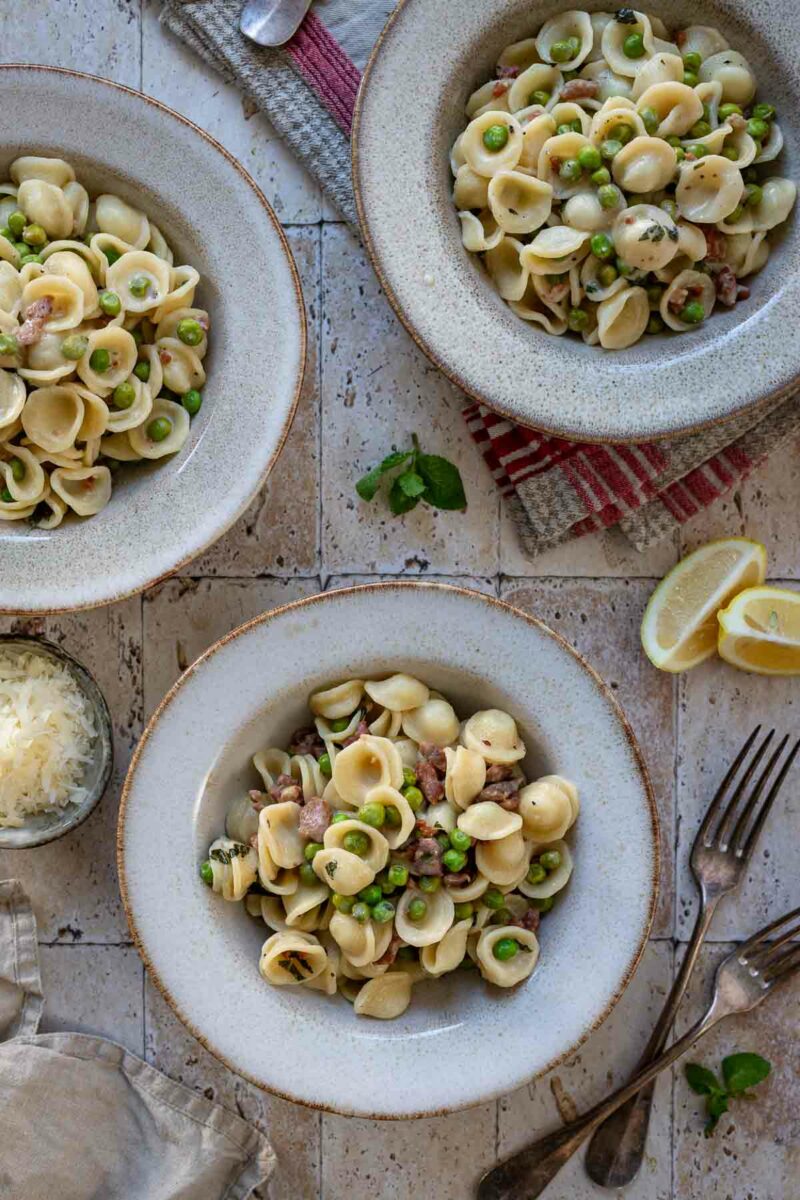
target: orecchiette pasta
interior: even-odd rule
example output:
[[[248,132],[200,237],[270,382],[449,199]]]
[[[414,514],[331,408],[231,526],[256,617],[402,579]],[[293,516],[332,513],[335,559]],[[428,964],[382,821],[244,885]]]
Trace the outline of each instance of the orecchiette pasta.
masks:
[[[606,350],[625,350],[646,334],[685,332],[702,323],[713,306],[670,285],[689,267],[705,274],[724,305],[732,306],[750,294],[737,284],[745,260],[726,246],[732,237],[766,232],[787,220],[797,198],[794,182],[776,175],[764,179],[760,170],[779,156],[785,141],[773,104],[755,101],[756,79],[748,62],[714,27],[696,25],[670,33],[659,17],[624,7],[612,12],[565,11],[546,21],[536,35],[508,47],[499,57],[496,74],[470,95],[465,108],[467,123],[451,149],[454,195],[465,250],[480,256],[495,289],[516,315],[556,336],[571,332]],[[769,244],[762,238],[746,263],[750,275],[768,260]],[[569,286],[560,291],[557,277],[568,277]]]
[[[248,914],[273,930],[261,948],[260,971],[266,981],[280,986],[304,984],[329,996],[341,991],[357,1015],[391,1019],[407,1009],[414,983],[438,977],[474,961],[485,979],[500,986],[514,986],[532,972],[538,952],[537,927],[571,877],[572,858],[564,837],[580,812],[576,786],[553,774],[529,783],[519,762],[527,751],[513,716],[497,708],[476,712],[462,723],[448,700],[415,676],[399,672],[379,680],[352,679],[311,695],[312,723],[294,732],[287,745],[259,751],[252,760],[263,787],[236,798],[226,814],[226,837],[215,840],[200,871],[204,883],[228,900],[243,900]],[[57,468],[59,477],[93,469],[76,464]],[[24,511],[28,493],[18,487],[11,504]],[[83,397],[70,385],[76,420]],[[48,498],[57,524],[61,500]],[[9,391],[6,411],[18,408]],[[33,458],[31,490],[37,485]]]
[[[0,480],[0,520],[30,519],[43,529],[55,529],[68,511],[83,517],[97,514],[112,498],[112,467],[178,453],[190,434],[190,418],[201,408],[209,325],[209,313],[193,304],[200,274],[190,265],[173,266],[173,254],[161,231],[139,210],[113,194],[102,194],[93,203],[69,163],[53,158],[22,156],[10,164],[11,183],[0,183]]]

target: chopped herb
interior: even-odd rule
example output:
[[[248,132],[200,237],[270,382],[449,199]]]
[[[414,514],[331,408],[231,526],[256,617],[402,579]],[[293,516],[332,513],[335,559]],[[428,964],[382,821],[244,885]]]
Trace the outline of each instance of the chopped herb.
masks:
[[[235,843],[227,849],[219,848],[214,849],[209,852],[209,858],[228,866],[234,858],[246,856],[249,851],[249,847],[241,843]]]
[[[721,1116],[728,1111],[728,1099],[747,1094],[747,1090],[767,1078],[771,1070],[771,1064],[758,1054],[744,1052],[731,1055],[722,1060],[723,1087],[715,1073],[698,1063],[688,1063],[685,1068],[686,1079],[691,1089],[698,1094],[706,1096],[708,1118],[704,1130],[706,1138],[711,1136]]]
[[[329,878],[333,879],[336,873],[338,867],[338,863],[334,860],[332,860],[325,865],[325,871]]]
[[[634,25],[638,23],[638,20],[635,12],[632,8],[626,7],[622,7],[616,11],[615,16],[616,22],[627,25]]]
[[[638,240],[641,242],[649,240],[655,243],[659,243],[665,236],[667,231],[664,226],[658,223],[654,223],[646,228]]]
[[[667,231],[667,235],[672,242],[677,242],[679,239],[679,232],[676,226],[670,226]]]
[[[440,510],[464,510],[468,505],[459,469],[451,462],[442,456],[425,454],[421,450],[416,433],[412,437],[413,448],[407,451],[394,451],[356,483],[356,491],[361,498],[369,503],[376,495],[383,475],[401,466],[405,469],[393,479],[388,495],[389,506],[392,513],[398,515],[412,510],[421,501]]]
[[[278,965],[293,977],[297,982],[303,982],[307,976],[308,965],[306,959],[299,952],[293,951],[289,951],[278,960]]]

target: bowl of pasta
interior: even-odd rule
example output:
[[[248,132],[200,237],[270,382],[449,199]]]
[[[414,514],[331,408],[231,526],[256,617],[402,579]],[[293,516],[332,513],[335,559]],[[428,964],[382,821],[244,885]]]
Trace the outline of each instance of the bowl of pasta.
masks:
[[[228,635],[193,665],[163,701],[140,742],[125,785],[119,818],[118,861],[122,894],[132,934],[157,987],[197,1038],[237,1073],[292,1100],[348,1114],[389,1118],[459,1109],[511,1090],[572,1052],[610,1012],[636,968],[650,927],[658,885],[658,819],[645,767],[630,727],[609,690],[573,649],[544,624],[482,594],[439,585],[397,583],[337,590],[267,613]],[[170,777],[170,804],[162,803],[165,771]]]
[[[295,411],[305,360],[305,315],[297,271],[279,224],[256,184],[222,147],[189,121],[138,92],[65,69],[12,65],[0,67],[8,118],[0,135],[0,557],[3,562],[0,611],[39,612],[88,607],[129,596],[178,569],[223,533],[251,501],[279,453]],[[86,131],[107,128],[110,120],[115,130],[98,154]]]
[[[792,0],[756,9],[742,0],[654,3],[645,10],[572,6],[566,1],[447,4],[447,0],[404,0],[394,11],[362,78],[354,125],[353,176],[364,242],[388,297],[419,346],[464,391],[511,420],[561,436],[593,441],[629,442],[670,436],[716,423],[789,394],[800,378],[800,349],[785,337],[785,312],[794,310],[800,290],[800,235],[794,215],[800,126],[800,67],[788,51],[787,29],[800,30]]]

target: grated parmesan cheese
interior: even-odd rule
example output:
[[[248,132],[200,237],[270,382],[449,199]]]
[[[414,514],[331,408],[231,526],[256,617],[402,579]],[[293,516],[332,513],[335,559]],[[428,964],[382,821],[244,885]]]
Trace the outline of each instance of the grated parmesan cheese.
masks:
[[[0,649],[0,827],[20,827],[27,816],[61,809],[71,802],[78,803],[87,795],[82,783],[97,731],[90,706],[70,671],[58,661],[34,652]]]

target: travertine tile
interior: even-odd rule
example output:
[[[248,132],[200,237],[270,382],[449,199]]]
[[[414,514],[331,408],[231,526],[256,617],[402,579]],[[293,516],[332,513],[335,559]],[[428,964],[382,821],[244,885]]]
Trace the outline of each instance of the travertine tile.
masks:
[[[319,227],[291,229],[287,234],[302,279],[308,323],[308,344],[305,379],[296,415],[283,450],[264,487],[245,513],[228,532],[205,553],[190,563],[181,573],[190,576],[241,576],[309,574],[318,571],[319,547],[319,372],[318,350],[319,328]]]
[[[269,1200],[310,1200],[317,1196],[320,1167],[320,1114],[314,1111],[278,1098],[247,1083],[211,1055],[186,1029],[148,978],[145,989],[145,1056],[148,1061],[174,1079],[198,1091],[249,1121],[268,1136],[278,1158],[278,1165],[268,1188]],[[264,1193],[255,1192],[256,1199]]]
[[[676,931],[679,938],[689,937],[698,900],[687,862],[695,834],[718,786],[748,735],[758,724],[797,737],[799,695],[796,679],[761,677],[742,672],[715,658],[680,677],[679,710],[680,750],[677,780],[679,821],[677,859],[679,866],[676,908]],[[800,764],[796,764],[786,781],[762,833],[749,868],[738,893],[722,901],[710,937],[721,940],[741,937],[797,903],[797,881],[800,870],[800,844],[796,835],[800,810]]]
[[[480,1175],[495,1161],[496,1103],[492,1102],[460,1113],[414,1121],[374,1121],[344,1118],[324,1113],[322,1123],[322,1200],[409,1200],[434,1193],[441,1200],[471,1200]]]
[[[128,940],[129,935],[118,892],[115,855],[115,833],[119,793],[133,748],[142,728],[141,639],[141,599],[137,597],[102,609],[41,619],[0,618],[0,632],[16,631],[41,634],[66,648],[93,673],[109,705],[114,726],[115,766],[113,778],[102,801],[82,827],[52,843],[29,850],[0,851],[0,877],[19,878],[31,897],[38,922],[39,939],[43,941],[118,942]]]
[[[668,992],[672,978],[672,950],[667,942],[650,942],[636,975],[609,1018],[571,1059],[540,1080],[502,1099],[499,1104],[499,1156],[503,1159],[570,1118],[570,1110],[584,1111],[626,1080],[634,1068]],[[668,1071],[657,1082],[645,1159],[639,1176],[628,1188],[614,1193],[632,1200],[668,1200],[672,1196],[670,1137],[671,1113],[671,1082]],[[553,1200],[588,1200],[610,1195],[607,1191],[595,1185],[582,1170],[583,1150],[570,1161],[547,1190]]]
[[[796,978],[767,998],[755,1012],[725,1020],[683,1057],[674,1069],[674,1200],[794,1200],[800,1193],[800,1074],[797,1070],[797,1015],[800,1004],[800,978]],[[711,1138],[704,1137],[705,1101],[689,1089],[684,1074],[685,1062],[698,1061],[717,1071],[724,1056],[740,1051],[758,1052],[772,1063],[772,1075],[754,1090],[755,1099],[733,1101]],[[677,1030],[682,1034],[701,1016],[707,1005],[717,964],[732,945],[704,946],[684,1004],[679,1012]]]
[[[465,397],[436,371],[393,316],[362,249],[343,225],[323,227],[322,416],[323,569],[332,573],[381,572],[496,574],[498,562],[498,491],[460,416]],[[422,504],[404,517],[392,517],[382,493],[369,505],[360,500],[353,489],[357,478],[387,455],[393,446],[410,446],[413,431],[419,435],[424,451],[446,455],[460,467],[469,505],[466,513],[440,512]]]
[[[215,641],[240,625],[265,611],[316,593],[321,589],[317,579],[293,580],[268,579],[247,582],[238,580],[198,580],[182,579],[168,581],[149,591],[144,597],[145,679],[144,687],[145,709],[148,717],[185,668]]]
[[[619,530],[615,528],[576,539],[546,551],[530,562],[522,553],[514,525],[506,509],[502,505],[501,526],[501,572],[510,576],[570,576],[585,577],[662,578],[677,561],[677,539],[674,535],[664,539],[642,552],[637,551]]]
[[[235,86],[227,84],[159,23],[160,0],[144,0],[142,30],[142,87],[144,91],[189,117],[224,145],[243,165],[262,189],[282,223],[313,223],[320,220],[321,201],[319,188],[281,140],[261,112],[254,111]],[[220,220],[224,222],[224,200],[220,197]]]
[[[645,658],[639,643],[639,624],[652,584],[642,580],[614,580],[545,579],[503,581],[501,598],[539,617],[568,639],[603,676],[622,706],[637,735],[652,781],[661,822],[661,882],[659,904],[652,932],[655,937],[672,935],[672,902],[674,882],[674,778],[675,744],[673,724],[674,683],[672,677],[656,671]]]
[[[130,946],[51,945],[39,948],[45,1006],[40,1032],[75,1032],[95,1034],[118,1042],[139,1056],[143,1055],[143,966],[136,951]]]
[[[104,0],[58,0],[58,3],[42,3],[26,6],[24,11],[12,4],[0,5],[0,44],[3,61],[35,63],[59,66],[97,74],[135,88],[140,87],[140,0],[116,0],[115,4]]]

